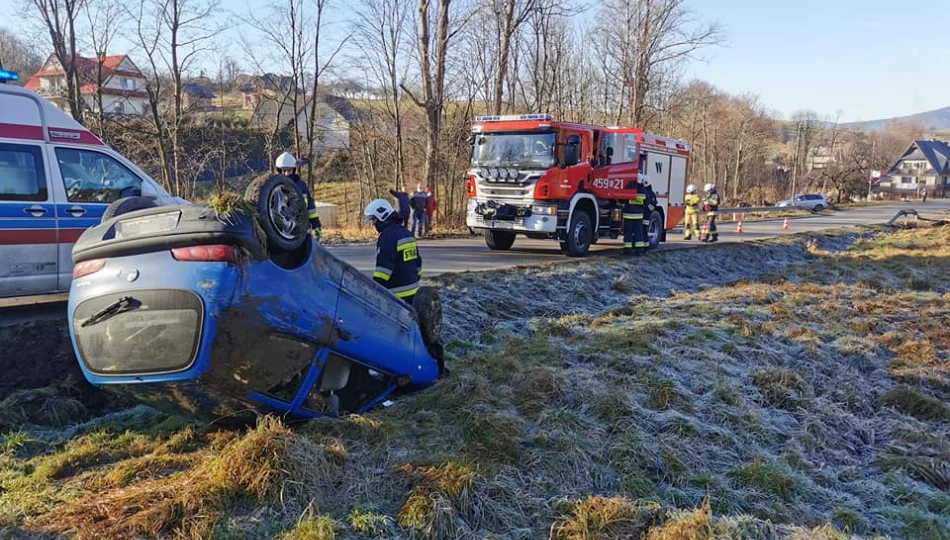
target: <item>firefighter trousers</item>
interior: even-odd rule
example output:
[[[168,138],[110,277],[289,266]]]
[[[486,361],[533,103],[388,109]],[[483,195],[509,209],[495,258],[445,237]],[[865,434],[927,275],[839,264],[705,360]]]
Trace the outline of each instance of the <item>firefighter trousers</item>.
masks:
[[[645,217],[645,206],[642,204],[637,204],[625,203],[623,210],[623,225],[624,251],[627,252],[632,249],[634,253],[641,253],[645,251],[648,246],[645,231],[643,224]]]
[[[692,214],[688,213],[685,215],[684,238],[686,240],[690,240],[694,233],[698,240],[700,238],[699,217],[697,212]]]
[[[716,225],[717,214],[713,213],[707,214],[707,237],[703,240],[713,242],[718,241],[718,233]]]

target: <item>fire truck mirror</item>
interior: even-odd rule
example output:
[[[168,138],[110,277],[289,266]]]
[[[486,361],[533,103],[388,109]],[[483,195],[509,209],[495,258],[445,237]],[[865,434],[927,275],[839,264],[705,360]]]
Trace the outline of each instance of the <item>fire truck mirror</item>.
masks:
[[[472,145],[474,145],[475,140],[475,136],[474,135],[470,135],[467,139],[467,144]]]
[[[564,162],[565,166],[570,166],[575,165],[579,162],[580,146],[580,137],[576,135],[572,135],[567,138],[567,143],[564,150]]]

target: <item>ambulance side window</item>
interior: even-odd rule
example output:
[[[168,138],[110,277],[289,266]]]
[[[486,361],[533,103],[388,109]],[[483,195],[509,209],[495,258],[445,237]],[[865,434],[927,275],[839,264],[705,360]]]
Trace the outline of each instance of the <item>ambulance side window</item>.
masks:
[[[0,144],[0,201],[48,201],[48,190],[45,178],[41,149],[37,146],[10,144]]]
[[[107,154],[93,151],[70,148],[56,148],[57,159],[65,186],[68,200],[79,203],[110,203],[124,197],[142,195],[142,180],[122,164]]]

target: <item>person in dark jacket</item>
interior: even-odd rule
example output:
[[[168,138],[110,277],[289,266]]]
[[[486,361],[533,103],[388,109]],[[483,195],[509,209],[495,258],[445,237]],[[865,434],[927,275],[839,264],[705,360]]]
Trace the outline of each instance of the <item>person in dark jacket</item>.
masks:
[[[275,159],[275,166],[279,173],[291,179],[298,191],[302,196],[307,207],[308,217],[311,228],[311,234],[318,243],[322,237],[322,226],[315,206],[315,202],[306,183],[300,177],[297,171],[297,161],[295,157],[288,152],[284,152]]]
[[[645,194],[645,208],[644,217],[642,223],[643,232],[646,239],[646,248],[650,248],[649,233],[650,219],[653,211],[657,208],[658,202],[656,195],[650,183],[649,175],[645,174],[638,174],[639,185],[639,192]]]
[[[376,263],[373,278],[409,305],[413,305],[413,300],[419,289],[422,272],[422,261],[413,235],[401,223],[401,217],[387,200],[378,199],[369,203],[364,212],[364,220],[373,223],[380,235],[377,242]]]
[[[390,193],[394,198],[396,202],[396,210],[400,218],[403,227],[408,228],[409,222],[411,215],[410,199],[405,187],[403,187],[401,191],[393,190],[389,190]]]
[[[412,224],[410,230],[413,235],[417,237],[423,237],[425,233],[425,228],[426,212],[428,205],[428,195],[423,189],[422,184],[419,184],[416,191],[410,196],[410,205],[412,209]]]

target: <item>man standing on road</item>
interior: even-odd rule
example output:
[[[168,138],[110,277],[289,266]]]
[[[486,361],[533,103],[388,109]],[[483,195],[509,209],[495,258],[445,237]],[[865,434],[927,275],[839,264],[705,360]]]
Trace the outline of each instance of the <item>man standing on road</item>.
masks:
[[[418,184],[417,189],[410,198],[410,205],[412,209],[412,218],[411,233],[418,238],[424,235],[424,228],[426,209],[428,201],[427,195],[423,188],[422,184]]]
[[[427,195],[427,204],[425,216],[426,216],[424,236],[430,236],[434,217],[437,207],[437,202],[435,197],[432,193],[431,187],[426,187],[425,191]]]
[[[641,185],[635,180],[627,184],[627,189],[637,189],[637,194],[635,199],[630,199],[624,204],[623,211],[623,227],[624,243],[623,254],[639,256],[643,255],[647,247],[643,225],[645,210],[646,195],[642,191]]]
[[[718,232],[716,226],[716,219],[718,215],[718,210],[720,203],[720,197],[714,185],[715,184],[707,183],[704,188],[704,201],[703,199],[704,209],[707,214],[707,237],[701,240],[704,242],[711,243],[718,241]]]
[[[376,255],[376,264],[373,279],[408,304],[412,306],[414,297],[418,291],[422,272],[422,262],[418,252],[415,237],[400,223],[401,218],[389,202],[383,199],[377,199],[369,203],[364,212],[364,220],[373,224],[379,233]]]
[[[396,202],[396,210],[401,219],[401,223],[404,228],[408,228],[409,221],[411,216],[410,199],[405,187],[404,185],[401,190],[393,190],[395,189],[388,190]]]
[[[294,184],[304,201],[307,207],[308,217],[311,227],[311,234],[318,243],[322,237],[322,226],[315,206],[315,202],[306,183],[300,177],[297,171],[297,160],[290,152],[284,152],[277,157],[275,161],[275,167],[281,175],[288,177]]]
[[[698,223],[699,219],[700,205],[702,201],[700,197],[697,193],[697,189],[695,185],[691,184],[686,188],[686,193],[684,201],[685,207],[684,240],[691,240],[694,233],[698,241],[702,240]]]

